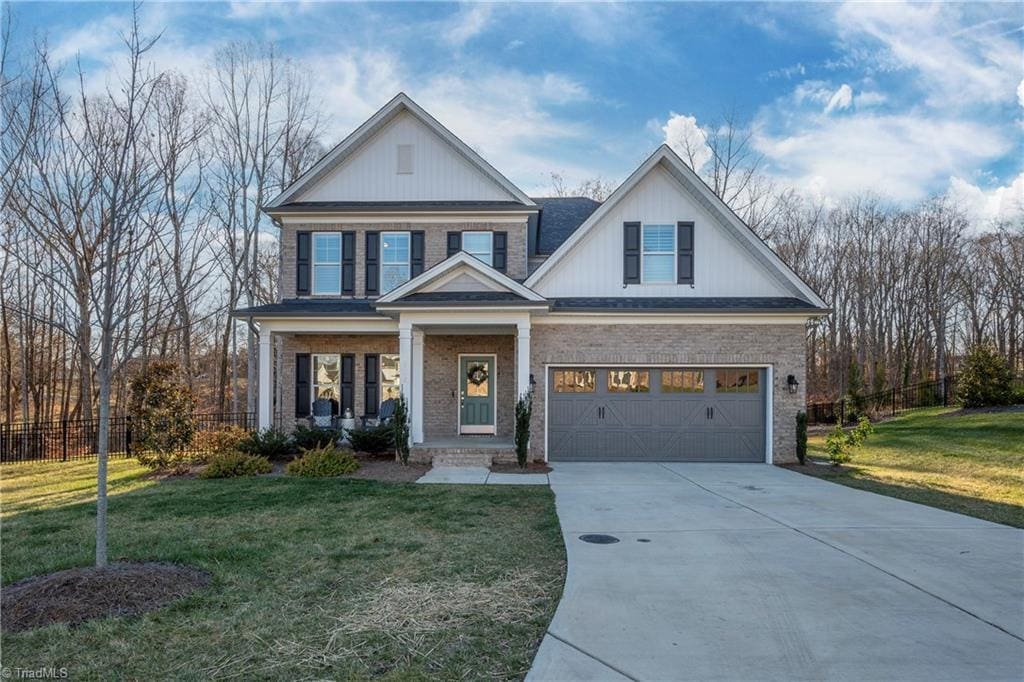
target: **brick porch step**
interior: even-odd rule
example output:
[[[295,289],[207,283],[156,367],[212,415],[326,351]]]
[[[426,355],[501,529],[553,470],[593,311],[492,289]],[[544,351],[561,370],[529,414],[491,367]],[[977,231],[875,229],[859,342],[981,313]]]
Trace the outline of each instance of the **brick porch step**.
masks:
[[[456,466],[476,466],[489,467],[493,461],[515,461],[515,448],[498,448],[490,447],[484,448],[471,446],[463,447],[444,447],[414,446],[411,450],[411,459],[416,462],[431,463],[433,467]]]

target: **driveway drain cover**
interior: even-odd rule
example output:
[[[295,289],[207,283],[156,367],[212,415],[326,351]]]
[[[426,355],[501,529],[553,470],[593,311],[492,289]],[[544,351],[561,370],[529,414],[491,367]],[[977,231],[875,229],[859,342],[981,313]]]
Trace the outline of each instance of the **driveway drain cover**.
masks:
[[[613,536],[604,534],[586,534],[579,536],[579,539],[585,542],[596,544],[611,544],[619,542],[619,539]]]

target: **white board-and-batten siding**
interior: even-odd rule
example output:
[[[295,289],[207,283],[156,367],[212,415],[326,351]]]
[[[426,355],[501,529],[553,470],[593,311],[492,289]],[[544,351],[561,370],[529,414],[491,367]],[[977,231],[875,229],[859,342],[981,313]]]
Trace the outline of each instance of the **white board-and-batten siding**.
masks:
[[[656,166],[594,226],[533,288],[544,297],[770,297],[793,296],[794,292],[782,283],[743,246],[704,206],[699,203],[664,169]],[[623,284],[623,223],[631,221],[652,224],[673,224],[682,221],[694,221],[694,284]]]
[[[346,160],[315,185],[292,200],[297,201],[378,201],[385,202],[442,201],[507,201],[516,199],[467,160],[434,132],[407,112],[402,112]],[[412,172],[399,174],[398,167],[398,145],[411,145]]]

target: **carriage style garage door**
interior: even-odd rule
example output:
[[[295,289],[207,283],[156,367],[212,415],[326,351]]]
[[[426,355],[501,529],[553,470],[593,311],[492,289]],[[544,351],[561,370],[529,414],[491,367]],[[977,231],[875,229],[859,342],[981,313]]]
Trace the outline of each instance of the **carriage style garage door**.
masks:
[[[765,458],[765,420],[766,370],[757,368],[671,368],[622,366],[614,368],[557,367],[549,370],[548,445],[549,459],[553,461],[678,461],[763,462]]]

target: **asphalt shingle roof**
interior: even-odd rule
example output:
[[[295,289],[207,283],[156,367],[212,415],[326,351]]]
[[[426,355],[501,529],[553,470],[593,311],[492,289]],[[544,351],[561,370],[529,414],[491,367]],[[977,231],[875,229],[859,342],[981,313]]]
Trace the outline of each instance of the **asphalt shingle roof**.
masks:
[[[542,255],[551,254],[600,206],[600,202],[584,197],[530,197],[541,208],[538,233],[538,253]]]

